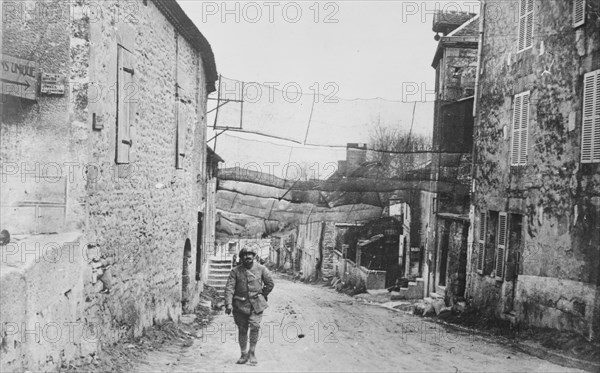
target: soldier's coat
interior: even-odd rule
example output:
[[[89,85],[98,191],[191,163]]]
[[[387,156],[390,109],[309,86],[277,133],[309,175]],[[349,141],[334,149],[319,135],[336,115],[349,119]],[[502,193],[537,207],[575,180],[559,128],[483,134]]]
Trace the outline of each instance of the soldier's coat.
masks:
[[[255,313],[262,313],[268,306],[265,296],[268,296],[274,287],[274,283],[271,274],[267,268],[255,261],[251,269],[246,269],[242,264],[232,269],[229,275],[225,291],[225,305],[233,305],[233,310],[241,313],[250,314],[253,309]],[[243,297],[244,300],[238,299]]]

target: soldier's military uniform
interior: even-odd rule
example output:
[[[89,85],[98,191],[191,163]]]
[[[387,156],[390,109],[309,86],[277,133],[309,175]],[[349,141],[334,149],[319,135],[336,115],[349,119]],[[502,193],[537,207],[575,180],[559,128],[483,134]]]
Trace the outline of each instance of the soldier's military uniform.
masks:
[[[238,328],[240,340],[240,346],[242,349],[242,357],[237,363],[244,363],[248,358],[245,352],[245,341],[247,337],[248,330],[250,330],[250,347],[251,363],[254,355],[254,348],[257,343],[263,312],[268,306],[267,301],[267,297],[274,287],[274,283],[271,274],[267,268],[255,261],[250,268],[246,268],[243,264],[239,265],[232,269],[229,275],[225,291],[225,302],[226,308],[233,307],[233,312],[234,320]],[[239,258],[243,258],[242,253]]]

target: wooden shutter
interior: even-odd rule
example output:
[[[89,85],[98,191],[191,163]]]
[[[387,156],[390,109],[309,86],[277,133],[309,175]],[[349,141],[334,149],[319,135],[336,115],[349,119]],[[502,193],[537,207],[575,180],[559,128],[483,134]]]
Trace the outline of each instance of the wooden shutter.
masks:
[[[496,265],[495,272],[496,280],[503,281],[504,277],[507,246],[507,239],[508,217],[507,213],[502,212],[499,214],[498,227],[497,244],[496,255]]]
[[[583,111],[582,128],[581,159],[581,163],[596,163],[600,162],[600,69],[584,75]]]
[[[585,22],[585,13],[586,1],[584,0],[574,0],[573,7],[573,27],[577,27],[584,24]]]
[[[136,88],[134,81],[134,77],[133,56],[131,52],[119,45],[117,53],[117,62],[118,66],[117,79],[117,128],[116,151],[116,164],[125,164],[130,162],[130,154],[133,141],[131,134],[131,127],[134,123],[135,117]]]
[[[530,92],[528,91],[515,96],[514,103],[513,114],[511,154],[511,166],[518,166],[527,164],[528,133],[529,115],[529,104]]]
[[[520,0],[519,19],[518,46],[518,53],[529,48],[533,45],[533,33],[534,11],[534,0]]]
[[[185,112],[185,104],[178,100],[176,103],[177,137],[176,142],[176,169],[182,169],[183,167],[184,159],[186,155],[186,149],[185,145],[187,132],[187,116]]]
[[[486,212],[480,213],[479,223],[478,246],[477,268],[477,272],[481,274],[483,273],[483,271],[485,260],[485,246],[486,224]]]

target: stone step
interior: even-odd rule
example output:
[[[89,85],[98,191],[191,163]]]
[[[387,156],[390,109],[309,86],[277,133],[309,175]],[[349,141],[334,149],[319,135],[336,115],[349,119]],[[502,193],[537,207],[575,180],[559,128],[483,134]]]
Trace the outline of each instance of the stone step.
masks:
[[[392,292],[390,298],[392,301],[397,300],[418,299],[422,299],[424,296],[424,282],[422,278],[417,278],[416,281],[412,281],[408,283],[408,287],[404,287],[400,288],[398,292]]]
[[[232,268],[231,263],[211,263],[210,262],[209,267],[212,268],[218,269],[216,268],[230,269]]]
[[[227,278],[229,276],[230,272],[231,271],[209,271],[209,276],[214,275],[218,277],[223,277]]]
[[[217,293],[221,293],[225,291],[225,287],[223,285],[222,287],[218,286],[212,286],[215,290]]]
[[[210,272],[224,272],[228,273],[232,270],[231,269],[230,267],[216,267],[210,266],[209,269]]]
[[[208,284],[213,287],[224,288],[226,287],[227,282],[225,281],[213,280],[209,279],[207,283]]]
[[[212,278],[219,279],[223,279],[227,280],[229,276],[229,273],[216,273],[212,272],[214,273],[209,273],[209,279]]]
[[[231,265],[232,263],[232,261],[230,260],[210,260],[209,262],[210,264],[227,265]]]
[[[229,273],[231,270],[231,268],[225,267],[209,267],[209,272],[224,273]]]

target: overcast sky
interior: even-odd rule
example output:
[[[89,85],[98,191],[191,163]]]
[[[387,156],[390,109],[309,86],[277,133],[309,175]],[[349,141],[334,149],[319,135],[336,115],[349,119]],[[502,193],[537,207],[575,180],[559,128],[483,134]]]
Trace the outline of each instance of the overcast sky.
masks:
[[[299,85],[304,93],[334,94],[342,99],[369,98],[381,97],[388,100],[411,101],[433,101],[434,71],[431,64],[437,44],[432,31],[433,11],[437,9],[478,12],[479,1],[318,1],[298,1],[294,2],[262,1],[255,2],[178,0],[182,7],[211,44],[219,73],[229,78],[253,82],[272,83],[281,87],[290,83]]]

